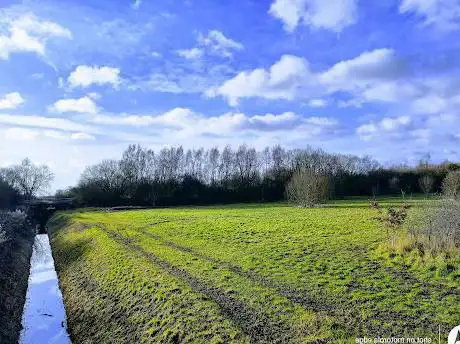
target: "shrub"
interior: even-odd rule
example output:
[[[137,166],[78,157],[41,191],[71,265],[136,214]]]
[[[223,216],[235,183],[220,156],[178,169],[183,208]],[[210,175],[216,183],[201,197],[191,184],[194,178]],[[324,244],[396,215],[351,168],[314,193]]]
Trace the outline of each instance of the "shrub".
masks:
[[[459,199],[460,197],[460,172],[449,172],[445,178],[442,187],[444,196],[449,197],[447,198]]]
[[[436,200],[417,207],[414,211],[409,212],[402,231],[395,231],[388,242],[388,246],[383,248],[384,257],[392,260],[392,264],[402,264],[406,266],[417,266],[422,269],[427,276],[433,276],[450,279],[458,279],[460,272],[458,269],[460,262],[460,201],[456,200]]]
[[[374,196],[374,198],[369,200],[368,199],[369,205],[371,208],[379,210],[380,209],[380,205],[378,201],[377,201]]]
[[[304,207],[312,207],[328,200],[330,192],[331,185],[328,177],[314,172],[309,169],[304,170],[299,170],[295,172],[286,187],[286,193],[288,201]]]
[[[5,240],[15,237],[17,235],[24,235],[32,233],[32,231],[30,223],[25,212],[19,211],[13,211],[15,212],[7,211],[2,211],[0,214],[0,232],[4,232],[3,236]]]
[[[400,207],[398,208],[394,208],[392,207],[388,208],[387,213],[386,215],[375,218],[387,226],[391,228],[394,228],[402,226],[404,224],[408,214],[409,205],[405,204],[407,203],[402,203]],[[378,205],[377,206],[373,208],[378,209],[381,214],[381,207],[380,209]]]
[[[406,208],[402,207],[398,209],[394,208],[389,208],[388,210],[388,214],[386,220],[388,226],[392,227],[396,227],[400,226],[405,223],[404,222],[407,216],[407,212]]]
[[[442,200],[432,210],[427,212],[423,219],[418,232],[424,236],[427,240],[431,250],[436,252],[460,248],[460,201],[456,200]]]

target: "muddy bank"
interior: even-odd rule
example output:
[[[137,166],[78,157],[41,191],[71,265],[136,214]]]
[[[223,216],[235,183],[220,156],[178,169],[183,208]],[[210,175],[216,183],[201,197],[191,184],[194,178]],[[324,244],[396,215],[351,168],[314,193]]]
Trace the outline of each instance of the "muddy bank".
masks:
[[[33,234],[28,235],[19,235],[7,241],[0,243],[0,343],[5,344],[17,344],[21,328],[21,321],[28,283],[29,272],[33,241]]]

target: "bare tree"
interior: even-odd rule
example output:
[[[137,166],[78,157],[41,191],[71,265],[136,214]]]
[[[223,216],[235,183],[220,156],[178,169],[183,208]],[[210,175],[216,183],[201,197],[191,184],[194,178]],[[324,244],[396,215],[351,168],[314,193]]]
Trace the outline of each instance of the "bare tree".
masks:
[[[198,148],[200,149],[193,150],[193,157],[195,169],[194,177],[199,180],[203,181],[203,167],[204,153],[204,149],[202,148]]]
[[[238,149],[235,155],[235,162],[238,172],[239,177],[241,184],[250,184],[257,174],[258,167],[257,154],[256,150],[253,148],[249,148],[245,145],[241,145]]]
[[[317,173],[309,169],[303,169],[295,172],[286,187],[286,195],[288,200],[293,203],[305,207],[310,207],[322,203],[328,199],[330,185],[328,177]]]
[[[213,148],[209,151],[208,158],[208,169],[210,180],[210,182],[212,185],[216,183],[218,176],[219,163],[220,153],[218,148]]]
[[[270,170],[272,167],[272,158],[270,149],[267,145],[267,147],[265,147],[263,151],[259,153],[260,167],[261,165],[262,170],[261,172],[266,175]]]
[[[443,182],[442,189],[443,187],[443,193],[446,197],[451,198],[459,199],[460,197],[460,172],[449,172],[445,178]]]
[[[230,146],[226,146],[223,151],[221,155],[221,162],[219,167],[220,173],[219,171],[221,181],[224,185],[228,183],[234,172],[234,154]]]
[[[136,189],[139,184],[148,182],[153,179],[154,156],[154,152],[143,148],[139,145],[130,145],[127,150],[123,153],[122,158],[119,163],[119,169],[121,174],[126,196],[129,198],[133,197]]]
[[[3,171],[4,177],[10,185],[11,185],[21,193],[25,200],[29,200],[35,197],[42,192],[46,191],[50,186],[54,178],[54,175],[47,165],[34,165],[30,159],[26,158],[19,165],[15,165],[4,169]]]
[[[432,176],[428,175],[423,175],[423,176],[419,178],[419,185],[422,192],[426,195],[430,194],[432,191],[434,183],[434,179]]]
[[[169,148],[163,148],[159,153],[156,160],[156,178],[162,182],[170,180],[178,179],[182,168],[183,162],[183,149],[181,145],[180,147],[176,148],[173,147]]]
[[[116,160],[103,160],[102,162],[96,165],[90,166],[85,169],[80,179],[80,185],[87,185],[91,184],[96,185],[102,191],[106,193],[112,193],[117,191],[122,188],[122,184],[127,184],[123,181],[124,177],[120,169],[120,163]]]

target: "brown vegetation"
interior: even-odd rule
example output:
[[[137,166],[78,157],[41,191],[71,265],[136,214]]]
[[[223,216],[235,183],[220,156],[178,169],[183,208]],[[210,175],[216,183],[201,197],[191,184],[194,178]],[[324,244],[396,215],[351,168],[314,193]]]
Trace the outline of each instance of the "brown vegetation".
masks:
[[[328,199],[330,188],[330,183],[328,177],[315,172],[309,169],[303,170],[296,171],[286,187],[286,196],[289,202],[290,202],[303,207],[311,207],[323,203]]]

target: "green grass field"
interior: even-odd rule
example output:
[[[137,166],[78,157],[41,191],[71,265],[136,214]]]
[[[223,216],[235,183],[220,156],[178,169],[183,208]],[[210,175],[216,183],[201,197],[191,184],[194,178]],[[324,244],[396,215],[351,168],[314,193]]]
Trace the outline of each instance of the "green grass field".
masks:
[[[376,210],[369,208],[365,200],[332,203],[322,208],[302,209],[280,204],[222,206],[113,212],[95,211],[60,213],[51,220],[50,228],[53,250],[67,311],[72,339],[79,343],[195,342],[200,343],[256,342],[277,343],[353,343],[356,337],[397,336],[438,338],[439,326],[442,338],[446,338],[449,330],[460,323],[460,274],[458,265],[444,270],[387,253],[388,230],[374,219]],[[423,206],[423,201],[417,200],[414,208]],[[387,200],[386,205],[396,200]]]

